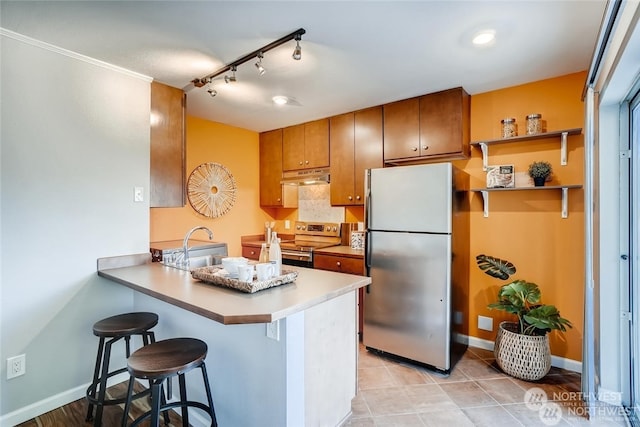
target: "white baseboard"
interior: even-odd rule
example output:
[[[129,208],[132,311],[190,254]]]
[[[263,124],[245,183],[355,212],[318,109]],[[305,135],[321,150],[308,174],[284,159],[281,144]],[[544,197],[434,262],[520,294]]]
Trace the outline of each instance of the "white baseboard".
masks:
[[[0,427],[11,427],[29,420],[79,399],[84,398],[90,383],[89,383],[70,389],[58,394],[36,402],[4,415],[0,419]],[[121,373],[108,379],[107,385],[111,386],[124,381],[128,381],[129,377],[128,373]]]
[[[552,366],[559,368],[564,369],[575,372],[582,373],[582,362],[557,356],[551,355],[551,362]],[[469,346],[475,347],[491,351],[495,350],[494,349],[494,342],[487,340],[469,336],[468,339]]]

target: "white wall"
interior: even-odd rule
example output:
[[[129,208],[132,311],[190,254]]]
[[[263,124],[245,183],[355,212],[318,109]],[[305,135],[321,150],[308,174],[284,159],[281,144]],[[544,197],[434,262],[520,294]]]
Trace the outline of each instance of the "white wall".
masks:
[[[105,256],[148,252],[149,204],[133,202],[133,186],[149,187],[149,79],[1,30],[1,109],[0,172],[0,229],[1,237],[0,266],[0,344],[0,424],[9,426],[84,395],[84,390],[92,375],[97,343],[91,329],[94,322],[106,316],[133,309],[133,292],[96,276],[96,259]],[[26,375],[6,381],[6,358],[26,353]]]

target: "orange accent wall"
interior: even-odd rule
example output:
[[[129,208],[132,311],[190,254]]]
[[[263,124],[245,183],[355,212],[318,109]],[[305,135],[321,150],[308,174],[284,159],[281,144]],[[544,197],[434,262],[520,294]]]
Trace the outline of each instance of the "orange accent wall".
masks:
[[[205,225],[214,232],[214,240],[227,243],[230,256],[241,256],[240,236],[264,232],[264,222],[272,219],[259,208],[259,133],[243,129],[188,116],[186,126],[187,177],[200,164],[210,162],[220,163],[228,169],[236,181],[237,193],[235,204],[228,213],[218,218],[208,218],[200,215],[188,204],[181,208],[150,208],[150,241],[182,239],[189,229],[198,225]],[[198,231],[192,236],[197,239],[207,240],[206,233]]]
[[[512,277],[537,283],[542,291],[542,302],[556,305],[563,316],[571,321],[574,327],[565,333],[553,332],[550,337],[552,354],[562,357],[581,361],[583,331],[584,279],[584,216],[583,189],[569,190],[569,217],[561,219],[561,190],[504,192],[490,192],[489,217],[484,219],[482,199],[479,193],[469,192],[471,210],[470,273],[469,332],[471,336],[493,341],[499,321],[513,319],[498,312],[486,309],[487,304],[495,300],[499,287],[506,283],[482,273],[477,267],[474,257],[479,254],[486,254],[509,260],[517,266],[517,273]],[[541,113],[548,131],[583,127],[584,108],[581,96],[586,76],[585,71],[545,80],[471,96],[471,141],[499,138],[501,129],[500,119],[514,117],[518,125],[518,135],[525,135],[526,114]],[[516,172],[525,171],[533,160],[547,160],[553,165],[553,181],[548,184],[583,184],[584,140],[582,135],[568,137],[568,165],[560,166],[560,138],[547,139],[489,146],[489,165],[514,164]],[[485,173],[482,169],[481,149],[473,147],[471,160],[454,162],[470,174],[472,188],[485,186]],[[477,315],[494,317],[494,332],[488,332],[477,329]]]

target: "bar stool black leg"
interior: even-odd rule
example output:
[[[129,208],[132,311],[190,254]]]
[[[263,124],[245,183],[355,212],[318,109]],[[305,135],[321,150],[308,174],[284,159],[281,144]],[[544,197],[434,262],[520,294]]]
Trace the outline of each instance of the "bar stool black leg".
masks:
[[[102,364],[102,370],[100,380],[98,394],[98,402],[104,402],[106,393],[108,374],[109,376],[109,364],[111,349],[112,344],[120,339],[119,336],[118,338],[114,338],[106,342],[105,347],[104,354],[104,358]],[[96,409],[96,413],[94,421],[94,427],[101,427],[102,414],[104,408],[102,404],[98,404]]]
[[[187,402],[187,398],[185,380],[184,374],[178,374],[180,394],[181,404],[181,411],[182,417],[183,427],[189,427],[189,419]]]
[[[162,391],[161,386],[164,380],[152,380],[151,403],[151,427],[159,427],[159,415],[161,402],[162,398],[161,397]]]
[[[128,415],[130,407],[131,400],[130,398],[133,394],[133,387],[134,381],[135,381],[133,376],[130,376],[129,382],[128,386],[127,397],[125,404],[124,411],[122,419],[121,427],[126,427],[127,425]]]
[[[205,363],[202,363],[200,367],[202,372],[205,389],[210,410],[210,415],[212,419],[211,427],[217,427],[217,421],[214,408],[212,395],[208,379]]]
[[[96,362],[94,370],[93,380],[92,384],[97,384],[98,379],[99,377],[100,369],[102,362],[102,358],[104,347],[104,342],[105,340],[102,336],[99,341],[98,351],[96,359]],[[89,403],[86,418],[85,420],[88,422],[93,420],[93,413],[94,405],[91,403]],[[90,395],[93,398],[95,398],[96,392],[95,387]]]

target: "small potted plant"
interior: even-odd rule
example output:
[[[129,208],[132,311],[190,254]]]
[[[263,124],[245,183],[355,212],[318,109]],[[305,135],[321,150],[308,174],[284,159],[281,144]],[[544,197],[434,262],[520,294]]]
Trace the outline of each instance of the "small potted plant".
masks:
[[[494,353],[498,364],[504,372],[517,378],[531,381],[540,379],[547,374],[551,366],[551,357],[547,332],[554,330],[565,331],[573,326],[570,321],[561,317],[557,308],[553,305],[540,304],[541,294],[537,284],[521,280],[516,280],[501,287],[498,293],[498,301],[488,305],[488,309],[497,309],[516,315],[518,322],[502,322],[499,327],[494,348]],[[511,262],[490,256],[482,254],[475,257],[480,270],[491,276],[505,280],[516,272],[516,267]]]
[[[545,161],[535,161],[529,165],[528,172],[529,176],[533,179],[535,186],[544,186],[545,182],[552,172],[552,167],[550,163]]]

